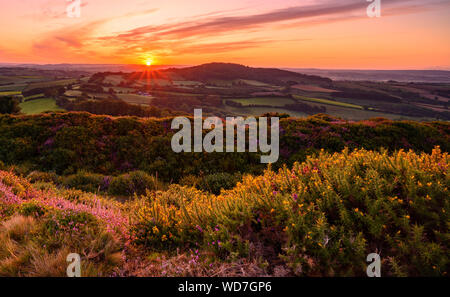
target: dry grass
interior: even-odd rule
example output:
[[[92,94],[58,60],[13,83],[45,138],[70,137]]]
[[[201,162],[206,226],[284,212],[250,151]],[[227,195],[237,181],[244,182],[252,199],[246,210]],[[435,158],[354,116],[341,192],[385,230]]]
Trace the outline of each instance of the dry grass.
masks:
[[[121,266],[122,262],[122,253],[118,248],[118,244],[112,237],[102,233],[95,236],[87,236],[81,246],[76,243],[77,239],[67,238],[45,238],[41,231],[42,223],[40,220],[30,217],[20,216],[15,216],[0,225],[0,276],[29,277],[65,277],[68,264],[66,260],[67,255],[74,252],[80,253],[82,261],[82,276],[110,276],[115,268]],[[48,244],[42,244],[39,239],[43,239]]]

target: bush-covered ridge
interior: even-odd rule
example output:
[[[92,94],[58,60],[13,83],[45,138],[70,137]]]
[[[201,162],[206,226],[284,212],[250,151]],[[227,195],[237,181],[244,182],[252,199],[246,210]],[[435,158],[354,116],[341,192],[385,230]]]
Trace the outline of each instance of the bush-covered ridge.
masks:
[[[449,269],[448,248],[450,202],[449,198],[449,154],[436,147],[431,154],[399,151],[393,153],[358,150],[331,154],[324,152],[301,163],[295,163],[291,169],[283,168],[278,171],[266,170],[262,176],[247,175],[234,189],[223,192],[218,196],[174,184],[166,191],[149,192],[135,201],[121,205],[97,196],[76,191],[59,190],[50,184],[33,184],[6,171],[0,171],[0,275],[34,274],[33,263],[40,263],[36,244],[53,247],[41,252],[48,258],[62,259],[63,247],[88,251],[83,258],[90,274],[109,275],[228,275],[222,265],[243,268],[228,274],[321,276],[346,275],[364,276],[367,254],[377,252],[381,255],[383,276],[422,276],[447,275]],[[104,240],[92,245],[85,239],[95,233],[104,234]],[[71,240],[52,231],[73,227],[74,222],[77,228],[70,228]],[[48,262],[47,272],[57,275],[62,272],[55,268],[59,262]],[[13,253],[20,253],[22,261],[13,261]],[[18,220],[28,227],[17,230]],[[167,264],[177,262],[177,266],[169,269]],[[26,235],[17,237],[17,233]]]
[[[265,167],[261,165],[257,154],[227,153],[198,154],[194,153],[175,154],[170,148],[171,135],[176,132],[170,129],[172,118],[155,119],[149,118],[95,116],[87,113],[53,113],[37,116],[22,116],[0,115],[0,161],[7,165],[23,165],[29,170],[54,171],[58,174],[73,174],[81,170],[110,175],[139,170],[158,176],[162,181],[178,181],[183,177],[189,175],[205,175],[222,172],[261,173]],[[382,146],[390,151],[400,149],[409,149],[430,153],[434,146],[439,145],[443,151],[450,151],[450,124],[446,122],[435,122],[423,123],[408,121],[399,122],[382,119],[374,119],[369,121],[353,122],[344,121],[324,115],[317,115],[305,119],[283,118],[280,123],[280,160],[273,166],[278,167],[285,163],[290,166],[296,161],[304,161],[307,155],[318,152],[322,148],[330,152],[340,151],[346,147],[377,150]]]

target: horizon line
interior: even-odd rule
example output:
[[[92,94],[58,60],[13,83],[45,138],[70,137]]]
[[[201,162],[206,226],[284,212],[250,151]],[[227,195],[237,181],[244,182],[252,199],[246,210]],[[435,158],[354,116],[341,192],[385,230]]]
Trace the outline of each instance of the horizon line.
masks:
[[[129,63],[127,64],[121,63],[117,64],[109,63],[69,63],[65,62],[59,63],[47,63],[25,62],[1,62],[0,60],[0,65],[6,65],[23,66],[27,65],[34,66],[47,66],[74,65],[93,66],[136,66],[145,68],[162,67],[193,67],[202,65],[218,63],[219,64],[232,64],[241,65],[254,68],[272,68],[288,70],[291,69],[318,70],[332,70],[337,71],[341,70],[346,71],[450,71],[450,66],[431,66],[428,68],[412,68],[408,69],[394,68],[322,68],[312,67],[290,66],[258,66],[229,62],[209,62],[198,64],[156,64],[149,66],[142,64],[133,64]]]

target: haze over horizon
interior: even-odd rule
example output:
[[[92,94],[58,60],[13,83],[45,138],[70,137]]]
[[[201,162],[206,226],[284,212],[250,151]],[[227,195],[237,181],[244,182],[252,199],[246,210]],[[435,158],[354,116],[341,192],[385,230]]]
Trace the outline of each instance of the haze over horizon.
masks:
[[[450,24],[450,1],[440,0],[419,1],[415,0],[382,0],[381,18],[368,18],[365,10],[370,3],[364,0],[345,0],[341,1],[319,0],[280,0],[275,2],[267,0],[231,0],[224,2],[205,0],[196,0],[189,2],[178,0],[145,2],[141,0],[128,0],[125,6],[124,1],[112,0],[82,1],[81,18],[66,17],[66,0],[29,0],[13,1],[0,0],[2,9],[0,13],[0,35],[4,41],[0,46],[0,63],[75,64],[135,64],[142,65],[150,62],[157,65],[196,65],[211,62],[231,62],[257,67],[336,69],[426,70],[431,69],[450,70],[450,41],[448,37],[448,28]]]

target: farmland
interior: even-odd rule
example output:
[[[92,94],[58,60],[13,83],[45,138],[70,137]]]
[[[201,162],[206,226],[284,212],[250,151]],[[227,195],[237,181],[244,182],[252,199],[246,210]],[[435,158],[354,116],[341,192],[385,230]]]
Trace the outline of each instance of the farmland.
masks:
[[[283,107],[284,105],[294,103],[295,101],[289,98],[279,97],[263,97],[259,98],[255,98],[235,99],[228,99],[234,102],[238,102],[244,106],[255,105],[263,105],[275,107]]]
[[[222,116],[256,115],[265,108],[271,112],[285,113],[298,118],[319,113],[325,113],[347,119],[360,120],[375,117],[383,117],[391,119],[407,119],[426,120],[450,118],[448,110],[449,99],[445,95],[449,88],[447,84],[422,84],[408,85],[396,82],[388,83],[378,82],[338,81],[288,72],[279,73],[278,70],[265,70],[248,68],[233,64],[212,63],[189,68],[169,69],[129,73],[98,72],[85,74],[64,72],[64,76],[50,76],[43,72],[30,69],[17,71],[16,76],[13,69],[5,70],[0,81],[0,96],[23,96],[25,101],[32,99],[54,98],[56,103],[61,109],[78,110],[86,110],[88,105],[91,112],[97,108],[87,102],[95,101],[99,107],[104,100],[117,100],[127,104],[148,107],[161,110],[153,114],[167,114],[167,110],[191,114],[194,108],[206,109],[206,113]],[[33,112],[29,108],[37,107],[37,112],[42,111],[41,104],[23,105],[27,113]],[[55,110],[55,106],[48,105],[49,110]],[[148,112],[139,112],[139,114],[148,114]],[[265,71],[273,72],[270,76]]]
[[[294,98],[299,100],[313,102],[317,103],[321,103],[331,105],[342,107],[359,109],[363,109],[363,107],[358,105],[345,103],[343,102],[329,100],[321,98],[313,98],[302,96],[295,95]]]
[[[48,111],[61,111],[65,110],[57,106],[55,100],[50,98],[43,98],[41,99],[36,99],[27,101],[20,104],[21,110],[24,114],[37,114]]]

